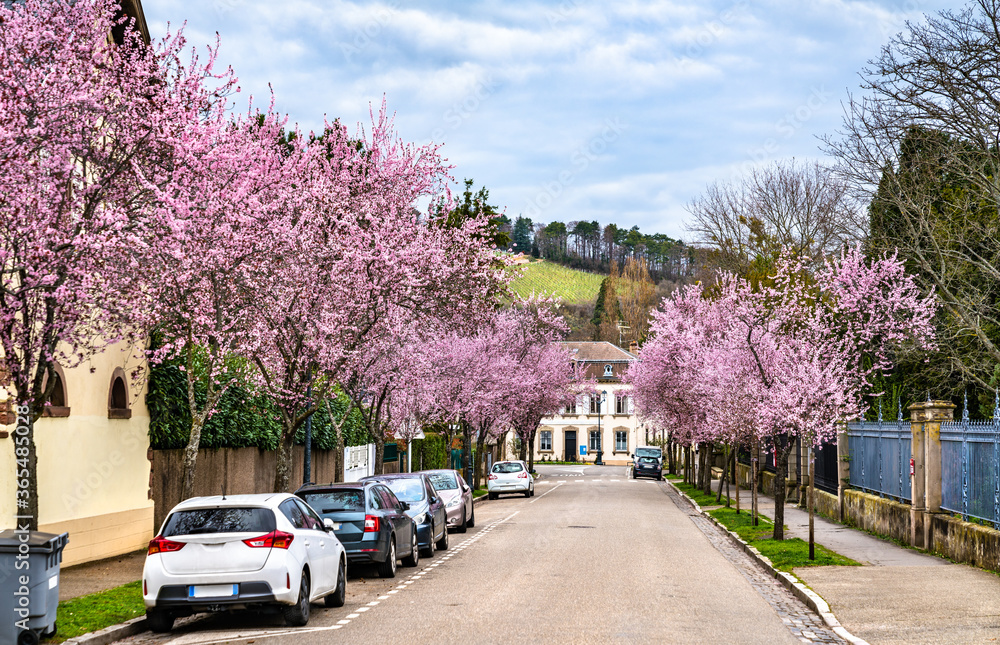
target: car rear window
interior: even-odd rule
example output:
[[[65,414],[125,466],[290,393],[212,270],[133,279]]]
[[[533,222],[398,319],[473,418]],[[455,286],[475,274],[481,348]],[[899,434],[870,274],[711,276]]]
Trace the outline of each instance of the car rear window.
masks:
[[[256,533],[268,533],[276,529],[276,523],[273,511],[265,508],[241,507],[231,507],[227,508],[197,509],[177,511],[171,514],[163,529],[163,537],[201,534],[251,532]]]
[[[494,465],[492,469],[492,473],[513,473],[520,472],[524,469],[521,464],[514,462],[502,462]]]
[[[641,457],[639,461],[641,462],[639,463],[645,464],[654,465],[658,463],[658,459],[651,457]]]
[[[301,496],[310,506],[321,514],[351,511],[365,511],[363,490],[357,489],[346,489],[329,491],[302,493]]]
[[[394,479],[385,482],[397,497],[400,500],[410,503],[424,500],[425,496],[423,483],[421,479]]]
[[[428,476],[436,490],[453,490],[458,488],[458,484],[456,476],[452,473],[436,473],[428,475]]]

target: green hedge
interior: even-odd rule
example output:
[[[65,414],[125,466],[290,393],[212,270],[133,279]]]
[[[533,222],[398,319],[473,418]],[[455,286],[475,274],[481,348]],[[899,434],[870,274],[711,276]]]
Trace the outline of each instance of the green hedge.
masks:
[[[276,450],[281,432],[281,425],[278,409],[273,400],[265,395],[255,394],[242,386],[233,386],[223,395],[215,412],[206,423],[202,431],[201,444],[202,448],[255,447],[266,450]],[[150,413],[150,440],[152,449],[177,449],[186,446],[190,434],[191,416],[187,399],[187,379],[176,363],[170,361],[151,366],[146,402]],[[312,418],[313,448],[324,450],[333,449],[336,444],[335,434],[329,420],[325,404]],[[369,439],[356,409],[342,427],[346,446],[369,444]],[[348,407],[347,397],[341,393],[332,405],[335,418],[341,419]],[[204,403],[204,385],[195,390],[200,403]],[[304,428],[300,428],[295,443],[304,444]]]
[[[425,438],[412,440],[412,462],[414,470],[421,469],[426,470],[448,468],[448,452],[444,436],[434,433],[425,433]]]

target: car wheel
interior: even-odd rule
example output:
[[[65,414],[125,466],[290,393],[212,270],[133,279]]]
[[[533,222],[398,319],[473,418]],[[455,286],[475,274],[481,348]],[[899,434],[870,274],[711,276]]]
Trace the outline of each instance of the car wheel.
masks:
[[[403,564],[408,567],[414,567],[418,566],[420,557],[419,549],[417,543],[416,532],[415,529],[411,532],[411,551],[409,556],[403,559]]]
[[[428,546],[421,549],[421,556],[429,558],[433,556],[435,549],[433,537],[434,533],[434,528],[432,524],[429,533],[429,541]]]
[[[381,578],[395,578],[397,567],[397,556],[395,536],[393,534],[390,538],[389,548],[386,559],[379,565],[378,571]]]
[[[468,520],[465,510],[463,508],[463,515],[461,523],[458,525],[457,530],[460,533],[466,533],[469,527]]]
[[[343,607],[346,601],[346,560],[341,560],[339,567],[337,585],[333,592],[324,597],[324,602],[327,607]]]
[[[491,500],[495,500],[498,498],[498,494],[494,493],[490,493],[489,492],[488,497]]]
[[[530,488],[524,492],[524,496],[525,498],[529,498],[531,495],[531,493]]]
[[[173,615],[166,611],[157,609],[146,609],[146,619],[147,625],[151,631],[159,633],[169,632],[173,628],[174,619]]]
[[[466,526],[470,528],[475,526],[474,505],[473,508],[472,514],[469,518],[466,524]]]
[[[446,525],[443,529],[441,538],[436,544],[437,549],[441,551],[446,551],[449,547],[449,534]]]
[[[532,487],[530,490],[530,497],[534,497],[535,493],[535,489]]]
[[[290,626],[304,626],[308,623],[310,615],[310,585],[308,573],[304,570],[301,577],[299,594],[297,602],[294,606],[283,608],[283,616],[286,623]]]

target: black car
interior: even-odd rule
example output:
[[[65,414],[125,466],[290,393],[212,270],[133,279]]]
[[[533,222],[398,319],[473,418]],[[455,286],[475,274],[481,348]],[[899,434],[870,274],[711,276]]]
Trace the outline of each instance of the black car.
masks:
[[[641,476],[645,476],[654,477],[658,480],[662,480],[662,470],[659,459],[655,457],[645,456],[636,456],[634,461],[632,478],[636,479]]]
[[[424,556],[431,557],[435,549],[446,550],[449,545],[445,504],[437,492],[427,474],[423,473],[381,474],[364,478],[360,481],[376,481],[386,484],[399,499],[409,504],[409,508],[406,512],[413,519],[417,526],[417,541]]]
[[[420,557],[416,525],[408,515],[409,505],[401,500],[382,482],[370,481],[366,482],[303,486],[295,493],[322,516],[334,522],[334,532],[344,547],[349,563],[377,563],[380,577],[391,578],[395,576],[398,558],[402,557],[406,566],[417,566]]]

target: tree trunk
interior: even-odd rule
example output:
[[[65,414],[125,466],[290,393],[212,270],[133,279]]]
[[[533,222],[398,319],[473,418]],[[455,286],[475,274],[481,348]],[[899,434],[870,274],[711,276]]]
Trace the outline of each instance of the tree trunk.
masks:
[[[276,457],[276,469],[274,489],[275,493],[289,492],[291,481],[294,440],[294,432],[289,435],[286,431],[280,439]]]
[[[373,437],[372,438],[376,448],[375,453],[375,462],[373,465],[373,473],[377,475],[384,473],[384,468],[385,438],[381,432],[376,431],[372,433]]]
[[[184,449],[183,470],[183,480],[181,494],[181,501],[188,499],[194,496],[194,489],[198,455],[200,447],[200,439],[205,419],[205,415],[197,415],[192,418],[190,433],[188,442]]]
[[[722,502],[723,487],[728,485],[728,470],[729,456],[725,447],[723,449],[724,465],[716,499],[716,504],[721,504]],[[728,506],[728,495],[727,497],[726,505]]]
[[[23,400],[18,398],[15,411],[16,419],[16,426],[13,433],[15,462],[15,480],[17,484],[14,492],[16,513],[15,528],[26,528],[31,531],[38,530],[39,520],[37,465],[38,464],[34,433],[36,417],[31,412],[31,402],[30,397]]]
[[[529,440],[528,445],[528,460],[529,472],[534,473],[534,452],[533,447],[537,432],[537,427],[531,431]]]
[[[773,540],[783,540],[783,530],[784,508],[786,493],[785,481],[787,476],[788,459],[792,443],[787,438],[775,441],[776,469],[774,484],[774,526],[772,536]]]
[[[668,473],[675,475],[676,473],[675,448],[675,443],[669,439],[667,444],[668,462]]]
[[[470,485],[474,484],[474,471],[472,463],[472,453],[471,446],[472,444],[471,429],[468,423],[464,421],[462,423],[463,439],[462,456],[463,476]],[[473,486],[474,490],[479,487]]]
[[[751,501],[752,525],[755,526],[759,525],[758,512],[758,490],[759,452],[759,442],[756,441],[752,453],[751,462],[752,466],[751,471],[751,490],[752,492]]]
[[[477,435],[474,478],[475,484],[474,488],[479,488],[480,484],[483,480],[483,470],[485,466],[485,452],[486,432],[481,428]]]
[[[741,511],[740,494],[740,486],[738,466],[738,454],[739,446],[738,443],[734,455],[734,474],[735,490],[736,512],[738,515]]]
[[[705,453],[704,457],[705,471],[703,492],[709,496],[713,493],[712,486],[713,475],[712,464],[714,457],[714,445],[711,443],[706,443],[704,449]]]
[[[814,524],[815,496],[814,478],[815,474],[814,452],[810,445],[809,452],[809,470],[808,474],[809,480],[808,493],[809,521],[809,559],[814,561],[815,557]]]

